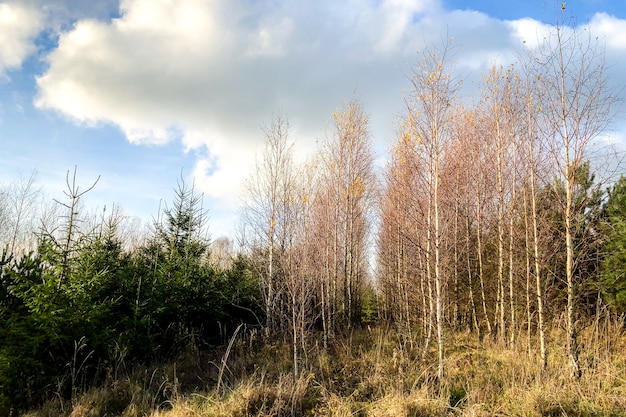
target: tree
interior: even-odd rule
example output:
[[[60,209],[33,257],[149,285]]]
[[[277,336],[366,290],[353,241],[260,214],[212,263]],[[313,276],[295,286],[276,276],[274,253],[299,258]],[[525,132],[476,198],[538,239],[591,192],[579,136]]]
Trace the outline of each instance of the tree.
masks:
[[[278,114],[269,127],[264,128],[265,138],[264,150],[257,162],[254,171],[245,184],[245,194],[243,198],[242,218],[246,232],[244,245],[252,249],[255,268],[261,279],[265,310],[267,330],[272,334],[283,327],[281,301],[284,295],[284,257],[292,237],[294,225],[292,216],[294,208],[295,176],[292,145],[289,141],[289,121]]]
[[[421,60],[413,70],[410,77],[412,87],[406,99],[408,115],[407,135],[411,135],[422,145],[423,151],[424,165],[427,169],[426,177],[428,208],[426,233],[427,237],[426,261],[428,266],[432,264],[432,277],[435,285],[435,320],[437,332],[438,352],[438,375],[441,379],[444,374],[444,363],[443,304],[445,277],[442,256],[442,241],[443,237],[441,200],[442,164],[451,133],[452,123],[455,118],[452,103],[461,84],[451,76],[448,69],[451,43],[447,41],[441,50],[426,50],[421,53]]]
[[[180,279],[187,280],[192,276],[203,260],[204,255],[208,254],[209,242],[209,237],[206,230],[208,214],[203,205],[203,198],[202,194],[197,194],[193,186],[189,187],[182,177],[179,181],[174,195],[172,207],[164,207],[164,219],[155,223],[156,234],[155,238],[159,244],[165,258],[165,265],[168,269],[167,273],[171,278],[174,273],[180,272]]]
[[[547,347],[545,334],[544,295],[542,271],[542,261],[545,257],[542,253],[542,249],[539,238],[539,215],[537,205],[537,200],[539,179],[545,171],[541,169],[545,151],[545,141],[541,141],[542,136],[537,133],[537,114],[538,110],[536,101],[533,95],[535,88],[535,80],[531,73],[525,77],[524,91],[525,97],[525,118],[524,141],[526,145],[522,151],[526,164],[526,173],[524,193],[524,205],[528,204],[526,197],[528,193],[529,207],[525,207],[526,234],[532,236],[532,240],[527,238],[527,251],[526,256],[528,263],[532,259],[533,269],[535,277],[535,287],[537,318],[537,326],[540,348],[540,353],[542,368],[546,369],[548,364]],[[531,323],[530,304],[527,308],[529,330]],[[529,253],[532,246],[532,255]],[[531,233],[527,232],[530,227]],[[531,286],[529,281],[527,287]]]
[[[488,296],[488,276],[487,237],[485,232],[492,222],[494,193],[497,188],[493,173],[495,169],[494,164],[497,160],[494,155],[494,149],[484,138],[490,136],[490,125],[489,118],[481,108],[467,110],[464,115],[457,120],[457,127],[455,132],[458,145],[462,150],[462,158],[465,168],[466,195],[465,199],[468,212],[469,222],[467,234],[472,233],[475,237],[466,237],[475,243],[476,274],[479,282],[481,307],[483,318],[488,334],[492,334],[494,327],[490,318],[491,313],[488,305],[492,303]]]
[[[608,197],[604,207],[604,217],[602,228],[605,240],[602,251],[603,255],[601,272],[600,287],[605,300],[615,311],[621,314],[626,312],[626,176],[621,176],[617,182],[608,191]]]
[[[508,265],[509,309],[510,343],[514,341],[515,314],[514,297],[513,238],[514,204],[517,186],[517,146],[521,125],[520,114],[524,107],[519,95],[521,79],[513,67],[505,69],[493,67],[487,76],[483,100],[486,108],[484,113],[487,117],[495,150],[496,165],[495,169],[497,204],[497,286],[496,321],[501,341],[506,341],[506,296],[505,292],[506,284],[505,273]],[[505,243],[507,222],[509,227],[508,264],[506,265]]]
[[[137,274],[137,304],[146,303],[138,320],[152,323],[147,329],[148,336],[160,340],[158,354],[166,355],[179,349],[178,345],[191,339],[193,343],[217,328],[222,313],[216,288],[216,273],[210,262],[207,224],[208,212],[203,206],[203,196],[199,194],[181,178],[178,181],[171,207],[165,206],[162,217],[155,221],[153,235],[141,252],[140,265],[147,271]],[[144,280],[148,276],[152,280]]]
[[[383,190],[380,195],[379,212],[381,217],[378,238],[378,281],[384,296],[384,311],[386,318],[397,324],[400,334],[405,334],[410,343],[413,344],[412,327],[420,318],[426,334],[429,330],[429,305],[426,291],[422,291],[425,276],[419,268],[419,260],[423,255],[422,240],[419,233],[419,226],[423,209],[421,191],[418,187],[418,180],[421,169],[416,152],[417,143],[413,137],[400,130],[396,143],[391,150],[390,159],[385,172]],[[406,122],[404,128],[408,128]]]
[[[573,375],[580,378],[581,372],[578,358],[579,352],[577,339],[576,314],[577,288],[575,284],[576,246],[584,242],[575,242],[575,218],[574,199],[577,185],[577,174],[585,162],[592,144],[599,134],[604,131],[611,119],[611,108],[614,98],[607,88],[604,70],[604,53],[597,40],[592,38],[591,34],[575,26],[568,27],[558,21],[556,26],[532,53],[535,65],[534,76],[539,80],[538,97],[538,104],[541,109],[539,126],[544,137],[549,139],[552,157],[565,191],[563,196],[556,195],[560,200],[564,230],[563,238],[565,245],[566,256],[564,280],[567,286],[567,334],[566,341]]]
[[[455,296],[462,297],[463,289],[467,291],[467,314],[470,316],[468,326],[474,329],[481,339],[482,333],[475,294],[475,280],[480,284],[480,300],[482,308],[482,312],[488,333],[492,332],[486,303],[482,256],[482,197],[485,193],[484,189],[483,172],[489,169],[488,160],[482,161],[480,149],[483,136],[479,130],[484,124],[476,120],[480,112],[475,109],[466,109],[454,122],[453,136],[454,140],[451,147],[451,160],[453,161],[455,206],[455,261],[458,269],[459,282]]]
[[[39,194],[39,190],[35,188],[36,173],[33,171],[27,179],[21,178],[19,182],[13,185],[7,193],[8,204],[7,211],[12,223],[7,229],[11,230],[11,234],[8,241],[9,248],[9,252],[14,254],[18,248],[25,253],[33,249],[30,244],[35,234],[35,225],[32,221],[35,216],[36,205]],[[2,223],[2,209],[0,206],[0,226]]]
[[[316,226],[326,230],[323,243],[329,261],[330,295],[325,302],[335,304],[330,313],[336,312],[341,322],[349,327],[360,321],[360,295],[361,285],[367,274],[367,262],[368,246],[375,179],[373,172],[373,155],[367,117],[360,103],[352,100],[339,111],[334,113],[332,129],[325,141],[318,157],[320,164],[320,185],[324,188],[319,190],[315,201],[326,214]]]
[[[75,166],[71,181],[69,169],[66,174],[66,183],[67,189],[64,193],[69,201],[67,203],[56,200],[54,201],[66,210],[60,229],[57,234],[57,229],[47,230],[44,222],[39,247],[40,251],[45,250],[45,255],[55,258],[60,258],[60,272],[58,275],[58,289],[60,289],[71,274],[71,261],[78,249],[77,242],[86,234],[80,230],[80,225],[83,220],[80,215],[79,210],[82,197],[92,190],[98,183],[100,176],[89,187],[82,191],[76,181],[77,168]]]
[[[315,252],[311,248],[315,245],[312,234],[311,223],[311,197],[313,190],[312,171],[304,169],[300,169],[297,176],[298,180],[292,195],[291,210],[289,221],[291,230],[287,250],[285,272],[285,283],[288,301],[287,308],[292,342],[293,364],[294,378],[299,376],[299,362],[302,355],[306,359],[306,336],[307,332],[318,317],[318,313],[314,303],[315,285],[315,279],[319,272],[313,267],[315,263],[312,256]]]

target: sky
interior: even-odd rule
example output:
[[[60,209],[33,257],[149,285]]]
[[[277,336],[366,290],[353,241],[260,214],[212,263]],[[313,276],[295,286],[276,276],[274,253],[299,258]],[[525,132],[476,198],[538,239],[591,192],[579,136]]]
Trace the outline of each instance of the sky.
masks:
[[[491,65],[511,63],[522,49],[531,45],[559,13],[566,13],[605,42],[610,81],[621,95],[626,65],[626,2],[621,0],[572,0],[564,4],[550,0],[323,0],[309,1],[281,0],[0,0],[0,186],[36,172],[36,184],[50,196],[62,198],[67,172],[76,169],[78,182],[85,189],[100,176],[97,186],[84,197],[87,207],[120,206],[126,215],[150,221],[171,197],[180,177],[204,194],[204,206],[209,209],[211,237],[232,236],[237,224],[242,182],[248,177],[264,141],[263,128],[278,112],[288,118],[297,155],[311,154],[330,126],[333,112],[356,97],[368,115],[378,163],[382,166],[386,150],[394,140],[395,122],[404,109],[403,90],[410,87],[407,76],[418,57],[417,52],[451,37],[457,44],[455,72],[471,87]],[[626,123],[618,118],[608,134],[617,142],[626,138]]]

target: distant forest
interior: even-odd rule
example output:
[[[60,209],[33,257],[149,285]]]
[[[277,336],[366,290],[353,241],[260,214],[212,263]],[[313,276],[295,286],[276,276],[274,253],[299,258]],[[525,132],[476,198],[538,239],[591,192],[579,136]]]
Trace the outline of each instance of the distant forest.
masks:
[[[296,163],[288,118],[278,115],[263,129],[266,145],[245,185],[237,246],[225,239],[210,240],[209,211],[195,187],[180,178],[173,198],[146,228],[126,217],[120,207],[86,214],[83,202],[97,182],[83,184],[76,170],[68,172],[65,199],[45,203],[32,178],[0,186],[0,415],[16,415],[57,397],[71,401],[94,386],[117,380],[118,374],[134,365],[174,360],[188,350],[210,351],[226,345],[240,328],[254,329],[266,339],[288,341],[290,373],[296,378],[310,367],[308,344],[313,340],[323,349],[331,349],[346,331],[385,324],[416,352],[435,352],[437,381],[446,379],[446,359],[456,333],[463,331],[506,348],[524,346],[545,370],[550,368],[551,348],[564,345],[570,378],[582,377],[580,333],[585,325],[601,316],[619,317],[626,312],[626,178],[619,176],[620,158],[602,139],[614,119],[616,98],[606,82],[602,45],[584,32],[558,25],[551,35],[511,66],[495,66],[484,75],[480,100],[472,104],[460,97],[461,83],[454,72],[454,41],[419,52],[407,80],[405,113],[398,118],[397,139],[389,151],[383,173],[376,173],[367,113],[358,99],[345,103],[334,115],[316,153],[305,163]],[[554,329],[563,329],[558,339],[549,336]]]

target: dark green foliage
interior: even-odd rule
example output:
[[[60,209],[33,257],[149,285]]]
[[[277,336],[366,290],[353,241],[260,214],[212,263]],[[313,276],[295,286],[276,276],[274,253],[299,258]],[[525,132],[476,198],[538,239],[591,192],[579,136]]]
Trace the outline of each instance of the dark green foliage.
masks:
[[[608,198],[605,205],[605,217],[602,227],[605,237],[603,249],[602,271],[600,285],[604,298],[615,311],[621,314],[626,313],[626,177],[622,176],[614,186],[608,190]]]
[[[257,276],[253,274],[249,259],[240,254],[234,259],[230,268],[218,276],[216,286],[223,316],[224,324],[233,329],[242,321],[248,323],[260,325],[265,322],[262,313],[260,287]]]
[[[69,243],[51,233],[41,233],[38,252],[17,258],[5,251],[0,257],[0,415],[14,415],[54,397],[73,399],[77,394],[105,381],[112,381],[135,364],[176,357],[189,348],[221,343],[241,321],[255,324],[259,322],[258,287],[244,257],[237,258],[230,269],[218,272],[209,261],[209,240],[202,235],[207,217],[200,207],[201,199],[181,182],[172,209],[165,211],[165,223],[156,225],[156,231],[146,245],[131,252],[125,251],[118,237],[116,221],[106,221],[87,234],[76,229]],[[71,220],[78,224],[80,216],[76,212]]]
[[[450,387],[449,394],[449,403],[450,407],[454,409],[457,408],[461,408],[467,401],[467,393],[464,387],[456,385]]]
[[[371,284],[367,283],[368,284],[363,284],[362,289],[361,312],[360,316],[363,324],[369,324],[373,323],[377,321],[379,317],[379,309],[377,297],[375,288]]]
[[[57,292],[55,278],[37,255],[29,255],[17,260],[11,260],[3,266],[1,273],[3,303],[0,313],[0,339],[2,343],[0,347],[0,411],[7,412],[17,404],[32,403],[44,389],[63,379],[64,352],[69,346],[69,336],[66,331],[71,330],[68,321],[70,315],[65,294]]]
[[[172,209],[165,209],[165,222],[156,224],[155,236],[143,252],[143,262],[149,267],[145,271],[146,282],[143,283],[142,294],[138,294],[138,300],[143,299],[141,321],[148,324],[147,331],[151,338],[156,338],[159,342],[154,348],[157,355],[170,354],[179,350],[183,345],[194,344],[201,340],[218,340],[219,335],[218,326],[221,316],[218,290],[216,286],[216,273],[207,260],[209,241],[203,234],[206,213],[201,208],[202,199],[181,181],[176,191]]]
[[[93,382],[96,377],[98,363],[106,359],[115,340],[127,331],[124,317],[130,313],[123,303],[126,290],[123,284],[130,269],[128,258],[123,256],[119,242],[97,238],[89,242],[84,241],[72,261],[72,273],[60,288],[58,284],[61,269],[56,261],[61,259],[45,239],[38,253],[3,263],[2,274],[1,340],[0,349],[0,379],[2,386],[0,401],[5,407],[33,403],[55,394],[65,396]]]
[[[573,192],[573,211],[574,215],[573,228],[575,291],[579,308],[588,312],[595,312],[597,296],[597,281],[601,256],[602,232],[601,228],[603,192],[595,181],[589,162],[584,162],[574,173],[576,179]],[[551,256],[543,260],[547,275],[548,286],[546,294],[550,306],[555,307],[553,311],[560,311],[566,299],[565,267],[566,263],[565,234],[565,226],[563,218],[565,199],[565,183],[557,179],[554,183],[539,191],[538,202],[539,217],[545,220],[543,227],[549,232],[542,238],[549,249],[545,252]]]

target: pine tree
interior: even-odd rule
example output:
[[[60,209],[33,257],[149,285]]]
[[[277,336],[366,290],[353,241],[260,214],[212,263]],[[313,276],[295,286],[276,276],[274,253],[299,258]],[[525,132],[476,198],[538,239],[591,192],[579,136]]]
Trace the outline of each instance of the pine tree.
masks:
[[[603,248],[604,257],[601,263],[601,275],[599,284],[605,300],[618,313],[626,313],[626,177],[622,175],[616,184],[608,192],[608,198],[604,207],[604,220],[601,227],[605,237]]]

